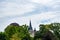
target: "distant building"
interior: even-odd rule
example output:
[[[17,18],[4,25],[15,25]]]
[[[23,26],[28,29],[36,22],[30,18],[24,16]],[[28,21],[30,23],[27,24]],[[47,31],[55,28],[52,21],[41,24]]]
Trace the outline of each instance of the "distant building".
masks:
[[[12,23],[9,25],[18,26],[20,25],[17,23]]]
[[[28,29],[29,32],[31,37],[34,37],[34,35],[36,31],[36,29],[33,30],[32,26],[31,21],[30,21]]]

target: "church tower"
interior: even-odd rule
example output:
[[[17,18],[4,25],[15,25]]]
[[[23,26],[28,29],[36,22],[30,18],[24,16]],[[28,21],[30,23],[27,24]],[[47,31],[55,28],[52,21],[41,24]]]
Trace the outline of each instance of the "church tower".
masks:
[[[32,27],[31,20],[30,21],[28,29],[31,37],[34,37],[34,31]]]
[[[33,30],[31,22],[31,19],[29,25],[28,29],[29,31]]]

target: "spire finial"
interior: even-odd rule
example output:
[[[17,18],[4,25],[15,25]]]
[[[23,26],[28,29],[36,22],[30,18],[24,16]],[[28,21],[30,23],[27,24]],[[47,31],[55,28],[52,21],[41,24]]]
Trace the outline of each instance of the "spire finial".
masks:
[[[27,29],[32,30],[32,26],[31,21],[30,19],[29,28]]]

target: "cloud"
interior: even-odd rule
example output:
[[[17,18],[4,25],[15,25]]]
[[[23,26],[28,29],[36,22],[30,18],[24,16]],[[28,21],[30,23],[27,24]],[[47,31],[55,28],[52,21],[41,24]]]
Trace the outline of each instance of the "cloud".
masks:
[[[4,22],[4,26],[6,26],[4,28],[11,23],[16,22],[20,24],[21,25],[25,24],[29,25],[29,21],[31,20],[32,21],[32,25],[34,29],[35,27],[38,31],[39,29],[39,24],[45,24],[54,22],[60,22],[58,21],[57,21],[58,17],[58,15],[55,15],[60,12],[44,12],[40,14],[37,14],[29,16],[19,17],[7,20],[8,21]],[[55,18],[56,16],[57,18]],[[59,19],[59,20],[60,20],[60,19]]]
[[[0,5],[1,7],[0,8],[1,14],[0,15],[3,15],[0,17],[5,16],[9,16],[20,15],[25,14],[25,13],[33,11],[35,7],[33,4],[27,3],[29,4],[25,3],[27,4],[21,3],[20,4],[17,2],[10,2],[4,1],[6,2],[2,2]]]
[[[45,24],[55,22],[60,22],[59,20],[60,20],[59,16],[60,18],[60,0],[3,0],[1,1],[0,2],[0,20],[1,24],[0,22],[0,28],[1,30],[0,31],[3,31],[6,27],[8,25],[13,22],[16,22],[20,24],[20,25],[25,24],[29,25],[29,21],[31,20],[32,21],[32,25],[34,29],[35,27],[38,31],[39,27],[39,24]]]
[[[45,5],[51,2],[52,1],[54,0],[32,0],[32,2],[33,2]]]

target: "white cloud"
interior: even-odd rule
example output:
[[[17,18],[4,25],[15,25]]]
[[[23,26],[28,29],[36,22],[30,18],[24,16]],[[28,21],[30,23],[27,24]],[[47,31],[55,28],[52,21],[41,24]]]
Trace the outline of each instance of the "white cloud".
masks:
[[[46,24],[46,23],[51,23],[51,22],[60,22],[59,20],[60,20],[59,16],[60,17],[60,12],[59,12],[60,10],[58,12],[58,9],[60,8],[59,6],[60,3],[59,3],[60,0],[58,1],[57,0],[54,1],[54,0],[29,0],[27,1],[27,0],[7,0],[7,1],[0,3],[0,6],[1,6],[0,11],[2,11],[2,13],[0,14],[0,18],[2,18],[3,17],[4,19],[2,19],[0,20],[1,21],[1,20],[4,20],[4,21],[2,21],[3,23],[0,23],[0,28],[1,30],[4,30],[5,27],[11,23],[13,22],[16,22],[19,23],[21,26],[22,24],[28,24],[29,25],[29,20],[31,19],[32,22],[33,28],[35,27],[38,30],[39,27],[38,26],[39,26],[39,24],[43,23],[43,24]],[[12,17],[12,16],[16,16],[17,17],[11,18],[11,19],[6,18],[6,21],[4,17],[7,16],[7,17],[9,16]],[[25,16],[24,17],[21,17],[17,15],[22,15],[27,13],[29,16],[26,16],[26,17]],[[47,6],[48,8],[53,8],[48,10],[48,11],[44,12],[46,8],[44,10],[44,7],[46,7]],[[29,15],[29,12],[31,14],[32,11],[32,14],[35,13],[34,15]],[[56,11],[49,11],[49,10],[56,10]],[[36,12],[38,10],[38,11],[41,11],[42,13],[39,12]],[[41,5],[44,5],[42,6],[43,8],[41,8]],[[38,4],[38,5],[35,5],[35,3]],[[34,12],[34,10],[37,10]],[[35,9],[35,7],[37,8]],[[40,4],[42,4],[40,5]],[[45,6],[43,7],[43,6]],[[45,21],[47,21],[45,22]],[[30,2],[29,1],[30,1]],[[40,6],[39,5],[40,5]],[[41,9],[40,8],[41,8]],[[43,9],[43,10],[42,9]],[[36,13],[35,12],[36,12]],[[18,16],[18,17],[17,16]],[[2,25],[1,25],[2,24]]]
[[[30,12],[34,10],[35,6],[32,4],[31,3],[25,4],[21,3],[23,4],[20,3],[19,5],[17,2],[4,2],[0,5],[4,8],[1,8],[0,11],[1,9],[3,13],[0,15],[5,16],[11,16],[18,15],[22,15],[28,12]]]
[[[33,10],[35,10],[34,8],[37,7],[35,4],[33,4],[34,2],[39,4],[41,3],[41,4],[43,4],[49,7],[52,7],[53,10],[59,10],[57,9],[59,5],[57,5],[58,3],[56,3],[56,1],[53,0],[29,0],[29,1],[26,0],[11,0],[11,2],[10,2],[7,0],[8,1],[2,2],[2,4],[1,5],[3,8],[0,9],[4,13],[0,14],[1,16],[0,17],[5,17],[5,16],[23,15],[23,14],[26,14],[27,12],[32,12]],[[32,3],[28,3],[29,1],[31,1]],[[57,1],[58,2],[58,1]],[[42,11],[43,11],[43,10]]]
[[[55,8],[53,7],[56,7],[58,5],[60,5],[60,0],[54,0],[47,5],[47,6]]]
[[[33,2],[45,5],[50,3],[50,2],[54,0],[32,0],[32,2]]]

